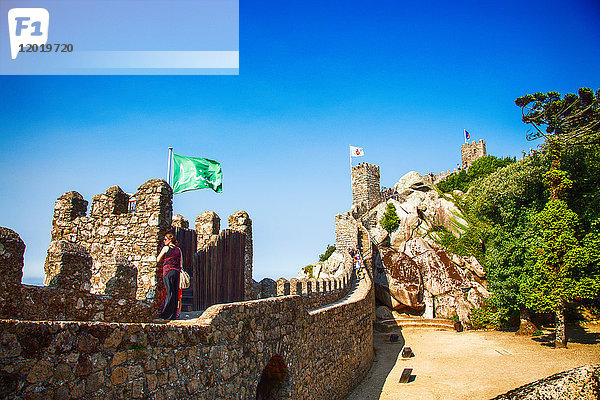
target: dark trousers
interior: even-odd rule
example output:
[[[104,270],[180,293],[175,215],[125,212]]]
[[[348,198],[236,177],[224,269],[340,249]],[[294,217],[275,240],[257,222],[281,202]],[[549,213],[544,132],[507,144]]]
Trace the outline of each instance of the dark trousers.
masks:
[[[166,296],[162,311],[159,316],[164,319],[171,320],[176,318],[178,302],[179,283],[180,277],[180,272],[178,271],[171,270],[163,277],[163,281],[166,289]]]

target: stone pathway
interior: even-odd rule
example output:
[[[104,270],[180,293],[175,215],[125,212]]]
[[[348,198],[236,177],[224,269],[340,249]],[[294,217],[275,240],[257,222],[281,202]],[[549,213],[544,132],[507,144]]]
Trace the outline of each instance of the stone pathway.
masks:
[[[342,298],[337,301],[317,308],[309,311],[312,314],[346,303],[352,302],[358,300],[364,296],[368,289],[368,282],[364,279],[361,280],[352,282],[348,293]],[[156,323],[165,323],[171,325],[194,325],[201,316],[204,311],[193,311],[189,312],[182,312],[180,318],[176,320],[166,322],[157,320]]]
[[[176,320],[170,321],[169,324],[174,325],[186,325],[195,324],[198,318],[203,314],[205,310],[204,310],[199,311],[181,312],[180,318]]]
[[[456,399],[483,400],[490,399],[517,387],[571,368],[600,363],[600,325],[589,325],[583,328],[570,327],[571,338],[567,349],[553,349],[542,338],[520,337],[511,332],[483,331],[469,331],[461,333],[445,331],[411,330],[397,331],[400,335],[399,342],[389,342],[389,333],[374,332],[375,362],[363,382],[345,400],[387,400]],[[414,357],[404,360],[399,356],[404,343],[414,351]],[[413,368],[409,383],[398,383],[404,368]]]
[[[368,291],[368,281],[365,279],[360,279],[360,280],[352,282],[348,293],[343,297],[337,301],[322,306],[309,311],[310,314],[314,314],[324,310],[339,306],[339,305],[353,302],[358,300],[365,296]]]

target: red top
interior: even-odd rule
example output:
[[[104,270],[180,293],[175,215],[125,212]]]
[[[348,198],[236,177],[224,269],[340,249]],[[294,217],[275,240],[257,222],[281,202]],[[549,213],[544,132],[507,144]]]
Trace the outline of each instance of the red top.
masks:
[[[163,276],[165,276],[168,272],[173,270],[180,272],[181,270],[181,250],[177,247],[170,247],[169,245],[169,250],[165,254],[163,258]]]

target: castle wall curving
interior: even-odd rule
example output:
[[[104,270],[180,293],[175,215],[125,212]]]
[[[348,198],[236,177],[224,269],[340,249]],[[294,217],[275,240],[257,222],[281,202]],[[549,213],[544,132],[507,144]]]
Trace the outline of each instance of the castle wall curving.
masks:
[[[27,320],[27,313],[36,314],[32,305],[25,306],[20,320],[0,319],[0,397],[50,398],[143,398],[254,399],[262,372],[273,356],[284,361],[290,399],[341,399],[359,382],[369,369],[373,358],[372,333],[374,302],[371,278],[367,275],[348,298],[316,308],[310,299],[346,294],[349,283],[345,275],[337,292],[326,290],[331,286],[328,280],[315,280],[313,295],[290,295],[254,301],[216,305],[207,309],[200,319],[188,325],[175,325],[132,323],[38,321]],[[78,297],[105,299],[104,308],[119,303],[119,297],[92,294],[81,289],[81,281],[64,283],[74,285],[75,290],[58,287],[42,288],[20,287],[24,293],[38,290],[36,303],[47,301],[49,297]],[[22,268],[22,242],[14,232],[1,228],[2,249],[12,249],[10,261],[2,265],[2,273]],[[0,295],[0,309],[10,313],[6,303],[24,301],[3,296],[21,284],[15,279]],[[83,247],[68,250],[73,254],[82,253],[79,263],[90,269]],[[64,309],[82,309],[76,304],[68,303]],[[352,271],[351,264],[346,264],[345,271]],[[290,291],[295,282],[289,282]]]

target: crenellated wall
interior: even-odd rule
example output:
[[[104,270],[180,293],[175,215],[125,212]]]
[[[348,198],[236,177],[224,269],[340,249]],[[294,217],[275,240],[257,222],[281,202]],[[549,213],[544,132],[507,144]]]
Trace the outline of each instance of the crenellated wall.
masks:
[[[82,245],[89,253],[93,261],[91,276],[91,293],[104,293],[106,284],[116,273],[115,267],[118,259],[125,259],[137,269],[137,298],[153,301],[161,284],[157,278],[156,257],[162,244],[162,237],[171,230],[172,208],[172,190],[164,180],[152,179],[140,186],[135,194],[130,197],[117,186],[107,189],[105,193],[93,196],[90,215],[86,217],[87,203],[79,193],[72,191],[61,196],[55,203],[54,216],[52,223],[52,243],[62,240]],[[47,277],[45,283],[54,275],[52,260],[47,258],[45,269]],[[130,199],[135,206],[135,210],[129,210]]]
[[[267,299],[211,306],[200,318],[185,325],[142,323],[76,322],[61,321],[43,321],[0,319],[0,398],[141,398],[256,399],[258,392],[264,394],[278,390],[279,398],[301,399],[343,399],[368,371],[373,357],[372,323],[374,316],[374,302],[371,278],[367,273],[355,286],[351,296],[340,299],[343,290],[327,292],[337,283],[326,280],[289,281],[290,290],[307,287],[306,295],[286,295]],[[85,304],[87,297],[105,301],[104,309],[121,304],[123,299],[85,293],[81,281],[60,279],[62,273],[75,271],[75,265],[63,265],[51,281],[60,282],[63,287],[44,288],[22,287],[23,292],[31,291],[40,297],[21,305],[25,313],[35,313],[30,308],[37,303],[39,313],[49,299],[63,297],[65,311],[75,314],[97,306]],[[22,246],[17,234],[3,227],[0,234],[3,240],[0,257],[5,256],[9,248],[12,262],[1,265],[1,272],[22,268]],[[62,263],[75,263],[78,253],[81,269],[91,269],[91,260],[86,257],[84,247],[65,242],[56,251],[70,254],[67,258],[56,256]],[[328,297],[339,301],[315,305],[314,299]],[[350,285],[345,276],[338,284],[347,289]],[[353,270],[348,258],[343,271]],[[2,298],[6,301],[24,303],[22,299]],[[0,302],[0,309],[10,312],[11,308]],[[287,284],[280,280],[281,290],[285,293]],[[55,312],[48,312],[48,317],[59,317]]]
[[[485,142],[481,138],[478,142],[466,143],[461,146],[461,150],[462,168],[465,169],[472,165],[474,161],[478,159],[487,155]]]
[[[283,398],[304,400],[343,399],[369,370],[373,357],[374,296],[371,273],[364,273],[356,280],[352,262],[345,249],[361,245],[367,270],[371,269],[370,246],[364,246],[369,239],[352,213],[336,216],[336,238],[344,260],[337,278],[264,280],[260,291],[276,297],[211,306],[196,320],[155,323],[153,319],[157,312],[156,292],[161,285],[148,285],[144,277],[157,274],[155,261],[162,237],[170,229],[172,193],[164,181],[152,180],[141,186],[135,196],[135,212],[131,212],[132,198],[115,186],[93,198],[90,216],[86,217],[87,202],[77,192],[69,192],[57,200],[53,223],[52,240],[46,263],[48,288],[20,285],[24,246],[17,234],[5,228],[0,229],[0,261],[12,260],[0,266],[0,273],[7,278],[0,289],[0,398],[158,398],[236,399]],[[252,280],[252,222],[247,213],[240,211],[229,217],[229,228],[245,234],[245,278]],[[209,212],[196,218],[197,245],[203,247],[218,238],[220,221],[217,215]],[[178,215],[174,225],[183,226],[188,222]],[[368,194],[364,207],[377,199]],[[128,241],[127,236],[137,237],[139,244]]]
[[[0,318],[37,321],[42,320],[76,321],[131,322],[150,322],[156,318],[159,305],[154,301],[136,300],[137,269],[130,263],[125,260],[118,261],[111,267],[116,271],[114,275],[105,285],[105,295],[90,293],[90,282],[92,266],[92,258],[87,250],[81,245],[63,240],[53,241],[48,253],[47,264],[51,265],[52,275],[46,277],[47,286],[41,287],[21,284],[21,279],[11,281],[10,296],[3,296],[0,291]],[[4,254],[10,252],[11,258],[0,264],[0,274],[6,277],[22,274],[23,264],[23,251],[25,246],[18,235],[8,228],[0,227],[0,249],[4,249]]]

